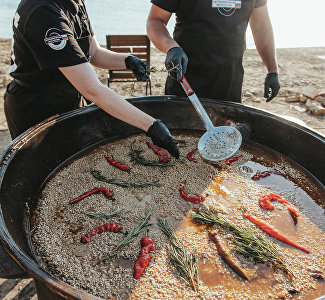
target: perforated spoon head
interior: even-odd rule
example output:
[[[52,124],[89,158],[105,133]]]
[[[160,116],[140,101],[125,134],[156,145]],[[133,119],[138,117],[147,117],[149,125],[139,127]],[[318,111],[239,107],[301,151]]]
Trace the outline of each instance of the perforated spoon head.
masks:
[[[219,161],[224,160],[234,155],[239,149],[241,145],[242,141],[242,137],[240,132],[236,128],[228,126],[218,126],[206,132],[200,139],[198,145],[198,150],[201,156],[208,161],[215,162]]]

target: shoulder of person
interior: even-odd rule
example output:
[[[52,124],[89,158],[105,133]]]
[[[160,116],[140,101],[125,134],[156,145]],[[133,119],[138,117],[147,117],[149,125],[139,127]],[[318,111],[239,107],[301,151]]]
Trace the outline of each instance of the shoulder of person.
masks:
[[[254,8],[255,7],[256,8],[261,7],[267,4],[267,0],[256,0]]]
[[[19,31],[23,36],[31,23],[36,24],[43,25],[47,22],[52,22],[55,18],[64,16],[64,10],[62,6],[62,1],[32,0],[23,0],[18,7],[16,13],[14,17],[14,25]]]
[[[151,3],[157,6],[162,9],[163,9],[172,13],[176,12],[180,4],[183,0],[151,0]]]
[[[17,9],[17,12],[21,14],[21,16],[27,17],[34,13],[36,10],[44,8],[57,9],[60,7],[60,1],[56,1],[36,0],[24,0],[22,1],[21,1]]]

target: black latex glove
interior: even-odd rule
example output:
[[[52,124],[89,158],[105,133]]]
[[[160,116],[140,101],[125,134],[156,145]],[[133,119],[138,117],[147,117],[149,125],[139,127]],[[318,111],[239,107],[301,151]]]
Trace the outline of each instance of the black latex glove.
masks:
[[[264,97],[267,98],[266,101],[267,102],[271,101],[277,95],[280,88],[279,78],[278,77],[278,73],[268,73],[265,79],[264,88]]]
[[[178,145],[177,141],[172,137],[168,129],[161,120],[157,119],[150,127],[147,132],[146,135],[151,138],[153,144],[157,146],[165,149],[173,156],[177,158],[179,158],[179,154]]]
[[[165,66],[169,74],[169,76],[178,81],[182,81],[182,75],[186,73],[187,66],[188,62],[188,58],[187,56],[181,47],[172,47],[167,53],[167,54],[165,62]]]
[[[147,63],[136,57],[132,55],[128,55],[125,60],[126,68],[132,71],[134,75],[138,81],[146,81],[149,77],[149,72],[148,74],[149,68],[149,67]]]

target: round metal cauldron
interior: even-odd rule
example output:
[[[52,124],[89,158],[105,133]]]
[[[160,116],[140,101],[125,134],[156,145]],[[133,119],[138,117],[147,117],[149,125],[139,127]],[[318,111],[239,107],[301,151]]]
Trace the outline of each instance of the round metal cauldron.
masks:
[[[79,109],[45,121],[24,133],[15,140],[6,148],[1,157],[0,174],[0,242],[3,248],[0,247],[0,277],[8,278],[21,277],[31,277],[35,279],[39,299],[100,299],[83,291],[76,289],[52,276],[42,269],[37,262],[30,246],[28,207],[34,208],[39,195],[41,186],[51,173],[66,161],[82,152],[113,140],[142,132],[141,131],[110,116],[94,105]],[[312,130],[264,111],[233,103],[202,100],[202,103],[215,126],[223,125],[230,121],[236,123],[245,123],[250,129],[250,140],[261,144],[277,151],[295,161],[316,177],[319,185],[324,189],[325,181],[325,170],[324,166],[325,148],[325,137]],[[204,131],[203,125],[197,114],[188,100],[175,97],[158,96],[128,99],[137,107],[155,117],[160,119],[171,129]],[[317,203],[324,207],[325,203]]]

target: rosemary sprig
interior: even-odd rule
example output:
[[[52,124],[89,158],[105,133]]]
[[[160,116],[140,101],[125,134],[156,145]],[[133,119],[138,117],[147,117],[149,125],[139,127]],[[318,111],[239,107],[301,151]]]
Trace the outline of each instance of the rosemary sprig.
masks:
[[[172,61],[171,64],[172,64],[171,68],[169,65],[167,69],[168,73],[172,72],[173,71],[179,71],[180,66],[178,65],[180,64],[175,65]]]
[[[39,218],[35,223],[35,224],[30,230],[28,233],[28,234],[33,235],[33,234],[40,223],[41,221]]]
[[[171,244],[168,248],[169,253],[171,262],[178,271],[181,277],[186,283],[192,287],[194,291],[197,291],[199,286],[198,258],[198,256],[196,253],[192,254],[186,249],[182,241],[177,238],[170,228],[168,223],[166,219],[160,218],[158,221],[158,225],[163,232],[170,240]]]
[[[117,251],[134,241],[137,236],[141,233],[146,230],[147,227],[151,225],[152,224],[148,224],[149,219],[152,213],[152,210],[150,210],[142,221],[137,227],[133,227],[125,237],[124,239],[119,242],[111,252],[107,254],[102,257],[102,260],[107,260],[111,257],[117,253]]]
[[[158,180],[150,182],[127,181],[120,180],[112,178],[110,179],[106,177],[101,174],[101,171],[95,170],[90,170],[91,175],[96,179],[99,181],[105,182],[111,184],[112,184],[123,187],[128,188],[132,187],[137,188],[141,188],[151,186],[161,186],[161,185]]]
[[[150,73],[154,73],[157,72],[157,68],[154,66],[149,68],[147,65],[145,72],[146,75],[150,75]]]
[[[176,164],[176,162],[175,160],[171,162],[167,163],[163,163],[158,161],[152,160],[148,160],[144,158],[142,154],[143,152],[143,150],[134,149],[132,145],[131,144],[129,154],[131,162],[135,163],[136,164],[147,166],[158,167],[167,167],[172,166]]]
[[[113,212],[109,213],[98,213],[100,212],[92,213],[85,213],[85,215],[89,216],[87,217],[96,218],[108,218],[112,217],[116,215],[123,210],[121,208],[117,206]]]
[[[236,225],[224,218],[219,216],[215,213],[211,211],[205,211],[207,212],[200,211],[200,212],[192,214],[191,217],[194,221],[210,225],[218,225],[232,232],[234,236],[233,242],[236,246],[235,251],[241,254],[246,257],[252,257],[256,262],[261,263],[269,264],[275,269],[281,269],[284,273],[289,275],[289,277],[293,275],[287,266],[285,261],[282,255],[278,251],[274,244],[265,239],[265,238],[252,230],[248,228],[243,228]]]

